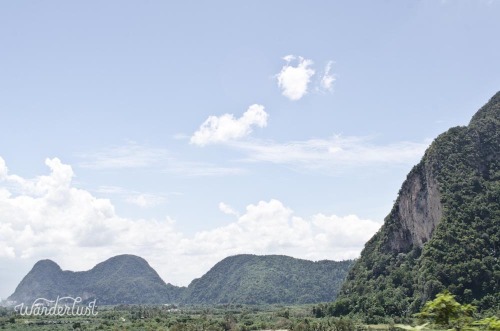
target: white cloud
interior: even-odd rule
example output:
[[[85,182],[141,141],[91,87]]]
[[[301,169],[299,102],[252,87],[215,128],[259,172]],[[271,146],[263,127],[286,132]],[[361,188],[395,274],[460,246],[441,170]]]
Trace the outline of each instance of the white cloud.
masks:
[[[352,256],[357,252],[360,246],[367,242],[380,227],[380,223],[365,219],[361,219],[355,215],[349,215],[344,217],[340,217],[335,215],[326,216],[321,213],[313,216],[312,223],[317,230],[317,234],[315,235],[315,239],[322,243],[317,246],[335,250],[341,247]],[[324,254],[328,254],[327,250]]]
[[[335,80],[335,78],[333,74],[331,74],[331,69],[333,62],[329,61],[326,66],[322,77],[320,83],[320,90],[328,91],[332,91],[333,89],[333,84]]]
[[[14,249],[11,247],[7,246],[3,243],[0,243],[0,258],[4,257],[8,258],[12,258],[15,256],[14,253]]]
[[[197,145],[202,146],[212,143],[220,143],[241,138],[251,133],[253,126],[262,127],[266,127],[268,115],[264,110],[264,106],[256,104],[252,104],[248,109],[241,117],[236,120],[232,114],[225,114],[221,116],[210,116],[191,137],[190,142]]]
[[[200,276],[221,259],[229,255],[240,253],[269,254],[283,254],[316,260],[353,258],[359,255],[365,241],[376,231],[380,223],[352,216],[342,217],[318,214],[307,219],[296,216],[293,211],[278,200],[262,201],[247,206],[245,213],[227,225],[207,231],[199,232],[192,236],[185,236],[176,227],[176,223],[168,217],[162,220],[131,219],[117,215],[110,200],[97,198],[87,191],[72,186],[73,169],[56,158],[45,161],[51,171],[49,175],[26,179],[13,175],[6,175],[0,189],[0,258],[23,259],[28,267],[38,259],[47,258],[53,259],[65,269],[76,270],[85,270],[114,255],[128,253],[145,257],[166,281],[185,286],[193,279]],[[224,204],[220,204],[221,210],[228,212],[235,210]],[[18,193],[11,190],[16,185]],[[0,284],[3,276],[0,272]]]
[[[301,57],[297,57],[293,55],[288,55],[283,58],[286,62],[286,64],[276,76],[277,77],[278,85],[281,89],[284,96],[294,101],[301,99],[308,91],[308,86],[311,80],[311,78],[316,72],[310,67],[314,64],[311,60]],[[291,65],[291,62],[297,60],[298,62],[296,66]]]
[[[266,162],[278,164],[285,164],[300,169],[316,170],[321,171],[325,170],[335,172],[341,169],[364,166],[412,164],[420,159],[429,145],[428,141],[420,143],[410,142],[399,142],[383,145],[373,143],[373,139],[368,137],[344,136],[336,135],[328,139],[314,139],[282,143],[271,141],[255,140],[230,143],[231,147],[245,153],[244,158],[240,161],[251,162]]]
[[[0,156],[0,181],[1,181],[7,176],[8,172],[8,168],[7,168],[4,160]]]
[[[333,91],[333,84],[336,79],[334,75],[331,71],[332,69],[333,61],[328,61],[321,76],[312,83],[312,78],[317,74],[313,66],[313,61],[299,56],[292,55],[288,55],[282,58],[287,62],[276,76],[279,88],[281,89],[283,95],[293,101],[299,100],[307,94],[310,89],[309,85],[314,85],[313,91],[318,92],[329,92]],[[295,65],[290,63],[295,62]]]
[[[230,206],[222,202],[220,202],[219,205],[219,210],[225,214],[230,215],[239,216],[239,213],[236,211]]]
[[[251,252],[257,254],[283,254],[315,260],[328,259],[343,259],[354,258],[358,256],[364,244],[380,227],[381,223],[370,220],[361,219],[354,215],[340,217],[335,215],[327,216],[321,214],[315,215],[309,220],[294,215],[293,211],[278,200],[274,199],[267,202],[263,201],[247,206],[245,214],[239,216],[237,221],[209,231],[199,232],[184,248],[188,254],[213,256],[220,258],[229,255]]]

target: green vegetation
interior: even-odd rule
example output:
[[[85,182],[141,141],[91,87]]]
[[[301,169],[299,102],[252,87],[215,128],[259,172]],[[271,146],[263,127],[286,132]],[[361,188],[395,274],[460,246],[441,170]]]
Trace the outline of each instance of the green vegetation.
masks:
[[[448,328],[452,327],[458,330],[462,329],[466,326],[470,326],[473,320],[473,314],[476,308],[470,304],[462,305],[456,301],[453,295],[451,295],[447,290],[438,294],[435,299],[426,303],[421,312],[415,315],[416,317],[432,321],[435,325]]]
[[[475,307],[469,304],[463,305],[456,301],[454,296],[446,290],[437,295],[434,300],[426,302],[420,313],[413,315],[421,321],[427,319],[427,323],[414,327],[407,325],[396,324],[395,327],[407,330],[440,330],[444,329],[453,331],[470,330],[468,331],[491,330],[500,330],[500,320],[495,317],[484,318],[479,320],[474,320]]]
[[[328,310],[333,316],[363,316],[369,323],[408,317],[420,310],[424,303],[446,288],[461,302],[473,304],[482,314],[496,315],[500,308],[500,95],[498,92],[473,118],[468,126],[453,128],[438,137],[428,149],[420,163],[411,171],[400,192],[397,200],[380,231],[366,244],[360,258],[351,269],[337,301]],[[433,235],[428,239],[424,230],[433,226],[430,222],[439,212],[443,212],[439,224],[429,232]],[[439,193],[432,191],[435,182]]]
[[[337,294],[353,261],[323,261],[315,262],[293,258],[286,256],[271,255],[267,256],[245,255],[237,255],[225,259],[218,263],[202,277],[193,281],[187,289],[183,302],[198,304],[225,304],[229,303],[256,304],[273,304],[277,303],[296,304],[333,301]]]
[[[69,296],[75,297],[80,296],[87,302],[97,299],[99,305],[127,303],[131,302],[139,304],[152,303],[161,303],[175,301],[180,294],[181,289],[165,283],[143,258],[131,255],[119,255],[97,265],[91,270],[82,272],[62,271],[57,264],[49,260],[38,261],[33,268],[24,278],[9,299],[30,304],[37,298],[45,298],[54,300],[58,297]]]
[[[49,260],[39,261],[22,281],[9,299],[30,304],[37,298],[55,299],[62,296],[82,297],[86,303],[96,299],[98,305],[127,304],[165,304],[169,303],[212,304],[239,303],[244,304],[296,304],[334,301],[353,261],[321,261],[315,262],[283,256],[272,255],[268,256],[240,255],[229,257],[218,263],[202,277],[193,281],[187,289],[165,283],[143,258],[130,255],[122,255],[111,258],[97,265],[91,270],[83,272],[62,271],[58,265]]]
[[[93,317],[64,317],[42,316],[35,317],[13,315],[12,311],[9,315],[0,318],[0,330],[49,330],[53,331],[64,330],[129,330],[133,331],[148,330],[162,330],[177,331],[181,330],[234,331],[267,330],[325,331],[329,330],[334,331],[373,330],[373,329],[349,319],[327,317],[317,318],[313,316],[311,306],[256,305],[247,306],[243,305],[189,306],[129,306],[122,305],[118,306],[100,307],[98,315]]]
[[[437,295],[435,299],[426,303],[420,313],[414,315],[415,318],[408,319],[407,325],[393,323],[373,325],[364,324],[360,319],[328,316],[329,305],[325,304],[288,306],[282,305],[245,305],[237,304],[192,306],[160,305],[123,305],[98,307],[97,315],[91,316],[22,316],[9,309],[0,307],[0,330],[154,330],[177,331],[181,330],[236,331],[266,330],[321,331],[362,331],[379,330],[394,331],[398,330],[473,331],[500,331],[500,320],[495,317],[479,319],[474,307],[468,304],[462,305],[449,292],[445,291]],[[415,327],[409,324],[421,323]]]
[[[496,330],[496,331],[500,330],[500,320],[496,317],[488,317],[490,318],[486,318],[473,322],[472,325],[477,326],[478,326],[480,330]]]

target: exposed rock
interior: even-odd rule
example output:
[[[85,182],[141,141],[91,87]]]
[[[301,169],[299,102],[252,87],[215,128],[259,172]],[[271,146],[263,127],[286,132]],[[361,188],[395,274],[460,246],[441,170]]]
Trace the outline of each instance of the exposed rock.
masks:
[[[400,192],[400,196],[396,203],[396,207],[397,213],[395,222],[400,224],[392,234],[388,244],[391,250],[398,252],[408,252],[413,246],[422,247],[430,239],[434,230],[439,223],[442,217],[442,209],[441,198],[436,177],[432,172],[431,167],[424,163],[416,167],[408,176]]]

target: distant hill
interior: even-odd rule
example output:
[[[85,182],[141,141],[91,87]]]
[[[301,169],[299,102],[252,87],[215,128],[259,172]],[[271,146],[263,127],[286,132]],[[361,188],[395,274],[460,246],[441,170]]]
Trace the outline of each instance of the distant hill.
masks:
[[[499,311],[500,307],[500,91],[474,115],[468,126],[452,128],[435,139],[418,165],[411,170],[402,186],[397,199],[383,226],[366,244],[361,256],[351,269],[338,299],[331,308],[333,315],[361,314],[374,321],[383,316],[408,316],[420,309],[423,304],[444,289],[448,289],[461,302],[474,304],[481,310]]]
[[[36,263],[32,270],[27,274],[10,297],[11,301],[31,303],[37,298],[55,299],[59,296],[80,296],[86,301],[97,299],[98,305],[117,304],[154,304],[177,303],[201,304],[236,303],[246,304],[263,303],[297,303],[333,301],[353,261],[338,262],[326,261],[313,262],[284,256],[269,256],[239,255],[227,258],[217,264],[202,277],[193,281],[188,288],[166,284],[144,259],[131,255],[119,255],[100,263],[90,270],[81,272],[64,271],[52,260],[42,260]]]
[[[266,256],[246,255],[238,255],[226,258],[218,263],[203,276],[193,281],[188,287],[184,295],[185,303],[210,304],[241,303],[251,304],[274,303],[304,303],[325,302],[333,300],[336,296],[353,261],[336,262],[332,261],[324,261],[314,262],[285,256],[271,255]]]
[[[23,279],[9,299],[18,302],[32,302],[37,298],[55,299],[59,296],[79,296],[87,302],[97,298],[99,305],[108,304],[137,303],[136,304],[177,302],[183,289],[164,282],[154,269],[150,267],[146,260],[134,255],[119,255],[100,263],[90,270],[81,272],[64,271],[54,262],[50,260],[42,260],[36,263],[33,268]]]

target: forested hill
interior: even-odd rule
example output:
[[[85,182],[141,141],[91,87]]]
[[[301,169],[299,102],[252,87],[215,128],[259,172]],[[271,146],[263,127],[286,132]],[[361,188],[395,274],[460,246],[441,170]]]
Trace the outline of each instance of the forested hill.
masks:
[[[177,301],[182,289],[165,283],[147,261],[137,256],[131,255],[118,255],[98,264],[90,270],[78,272],[64,271],[54,262],[50,260],[42,260],[36,263],[32,269],[23,279],[9,299],[18,302],[32,303],[36,298],[45,298],[53,301],[58,297],[70,296],[75,297],[79,296],[85,301],[91,301],[97,299],[98,304],[110,304],[133,303],[141,304],[148,303],[157,303]]]
[[[144,259],[131,255],[120,255],[109,259],[97,265],[89,271],[75,272],[62,270],[55,262],[48,260],[39,261],[23,279],[9,299],[19,303],[23,302],[31,304],[36,298],[54,299],[66,296],[80,296],[86,301],[97,300],[97,305],[116,304],[155,304],[178,303],[207,304],[230,303],[246,304],[263,303],[291,303],[326,302],[334,300],[353,261],[325,261],[313,262],[285,256],[270,256],[238,255],[229,257],[218,263],[202,277],[193,281],[188,288],[166,284]]]
[[[411,170],[401,188],[398,197],[383,226],[368,242],[349,274],[338,299],[330,309],[335,314],[360,313],[375,321],[380,316],[405,316],[417,311],[425,301],[433,298],[440,291],[447,289],[463,303],[472,303],[482,310],[498,310],[500,302],[500,91],[475,114],[468,126],[452,128],[435,139],[418,165]]]
[[[259,304],[266,303],[303,303],[326,302],[333,300],[337,295],[351,265],[353,261],[321,261],[315,262],[277,255],[260,256],[254,255],[236,255],[225,259],[218,263],[202,277],[193,281],[189,286],[185,294],[185,302],[189,303],[210,304],[233,303]]]

